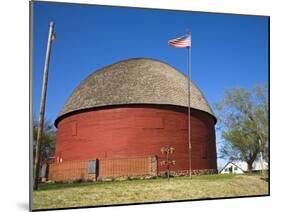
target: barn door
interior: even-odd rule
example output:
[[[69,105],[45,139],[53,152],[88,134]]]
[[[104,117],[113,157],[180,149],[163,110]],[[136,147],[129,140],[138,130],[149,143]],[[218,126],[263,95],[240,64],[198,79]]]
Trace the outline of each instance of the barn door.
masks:
[[[95,178],[97,179],[98,175],[98,170],[99,172],[98,167],[99,169],[98,163],[98,159],[94,160],[89,160],[88,163],[88,174],[95,174]]]

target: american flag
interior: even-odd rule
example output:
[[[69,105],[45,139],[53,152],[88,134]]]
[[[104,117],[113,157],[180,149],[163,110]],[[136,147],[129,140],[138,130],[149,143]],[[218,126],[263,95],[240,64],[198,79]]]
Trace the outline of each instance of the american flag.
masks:
[[[179,38],[172,39],[168,41],[168,45],[172,46],[170,47],[179,48],[184,48],[191,47],[191,37],[189,33],[187,35],[179,37]]]

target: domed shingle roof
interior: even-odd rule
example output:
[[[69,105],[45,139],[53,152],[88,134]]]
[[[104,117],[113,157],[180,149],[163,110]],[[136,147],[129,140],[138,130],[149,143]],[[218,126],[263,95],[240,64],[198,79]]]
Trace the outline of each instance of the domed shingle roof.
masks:
[[[75,111],[111,105],[138,104],[174,105],[188,107],[188,78],[182,74],[173,67],[163,62],[154,59],[140,58],[134,58],[132,59],[124,60],[105,67],[93,73],[80,83],[80,85],[76,88],[68,99],[58,116],[57,121],[62,116]],[[215,117],[213,112],[201,91],[191,82],[191,108],[197,109],[208,113]]]

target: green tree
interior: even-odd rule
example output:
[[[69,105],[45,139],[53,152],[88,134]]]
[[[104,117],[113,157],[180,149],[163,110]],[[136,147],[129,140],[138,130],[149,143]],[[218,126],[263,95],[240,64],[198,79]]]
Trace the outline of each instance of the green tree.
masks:
[[[230,89],[225,91],[224,97],[222,101],[215,104],[218,120],[219,129],[221,130],[222,140],[221,157],[231,160],[241,160],[247,162],[248,166],[248,171],[251,171],[253,163],[257,158],[261,151],[267,161],[268,154],[268,89],[267,85],[254,86],[251,92],[241,88]]]
[[[46,121],[44,124],[43,135],[41,147],[41,153],[40,151],[41,157],[41,161],[45,160],[46,159],[51,156],[53,156],[55,148],[56,131],[53,125],[53,124],[50,123],[50,121]],[[33,123],[33,148],[33,156],[35,159],[35,148],[37,140],[38,126],[38,122],[34,120]]]

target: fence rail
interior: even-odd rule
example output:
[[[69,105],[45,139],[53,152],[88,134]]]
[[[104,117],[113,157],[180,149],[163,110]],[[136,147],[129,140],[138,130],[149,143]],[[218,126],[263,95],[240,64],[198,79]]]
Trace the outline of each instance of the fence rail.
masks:
[[[58,164],[50,164],[49,171],[49,180],[56,181],[79,180],[77,179],[90,180],[95,180],[99,177],[103,178],[110,177],[117,178],[115,177],[144,176],[148,175],[151,176],[157,176],[157,160],[156,156],[148,156],[144,157],[123,158],[99,159],[97,160],[96,173],[89,172],[89,164],[91,160],[82,160],[64,161]]]

